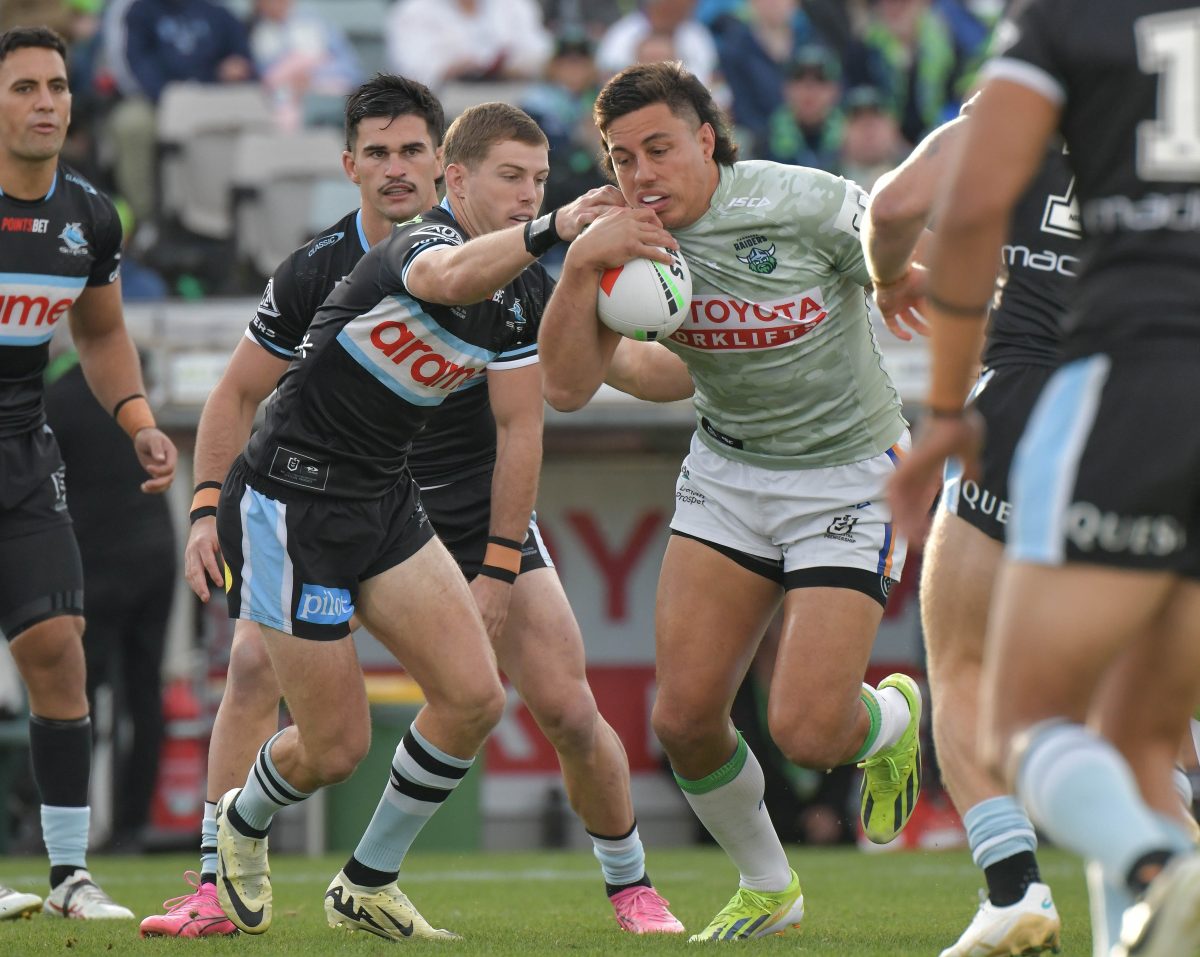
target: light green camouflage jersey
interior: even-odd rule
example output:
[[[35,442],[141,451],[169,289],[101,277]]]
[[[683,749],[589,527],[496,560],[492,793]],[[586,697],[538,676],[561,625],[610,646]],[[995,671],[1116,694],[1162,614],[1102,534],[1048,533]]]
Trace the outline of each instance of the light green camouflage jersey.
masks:
[[[766,468],[789,469],[828,467],[863,460],[884,452],[898,440],[905,426],[897,393],[883,368],[867,310],[864,287],[869,281],[858,233],[867,198],[858,186],[820,170],[747,160],[723,168],[709,210],[694,225],[674,232],[691,271],[693,284],[690,316],[665,345],[685,360],[693,378],[699,437],[713,450],[729,458]]]

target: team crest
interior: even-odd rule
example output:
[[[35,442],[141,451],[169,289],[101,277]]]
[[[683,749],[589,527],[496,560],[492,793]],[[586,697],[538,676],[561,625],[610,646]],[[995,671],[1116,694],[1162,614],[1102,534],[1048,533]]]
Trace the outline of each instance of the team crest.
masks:
[[[744,257],[739,254],[737,258],[748,266],[751,272],[764,275],[772,273],[777,266],[777,260],[775,256],[775,246],[773,243],[768,249],[764,250],[757,247],[752,248],[749,255]]]
[[[88,251],[88,242],[83,232],[81,223],[67,223],[58,237],[64,244],[59,251],[73,255],[85,255]]]
[[[824,537],[849,543],[855,543],[854,530],[859,517],[847,514],[834,518],[827,528]]]
[[[753,234],[739,238],[734,244],[735,254],[740,261],[748,266],[751,272],[764,275],[772,273],[778,264],[775,255],[775,244],[771,243],[769,247],[762,248],[768,241],[767,237],[759,234]],[[749,253],[744,256],[740,253],[749,248]]]
[[[521,303],[519,297],[515,297],[513,303],[508,310],[512,314],[512,319],[505,324],[513,328],[520,328],[524,327],[527,321],[523,313]]]

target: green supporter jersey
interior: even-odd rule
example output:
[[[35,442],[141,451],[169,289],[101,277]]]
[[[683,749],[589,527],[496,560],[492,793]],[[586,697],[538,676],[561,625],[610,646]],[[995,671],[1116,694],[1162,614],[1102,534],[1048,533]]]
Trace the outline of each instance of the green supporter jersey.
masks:
[[[690,314],[678,331],[663,343],[685,361],[694,380],[698,435],[713,451],[732,459],[768,469],[804,469],[842,465],[879,455],[898,441],[905,427],[899,396],[884,370],[868,313],[864,288],[869,280],[858,234],[866,196],[855,184],[822,171],[762,161],[745,161],[723,168],[708,211],[693,225],[673,232],[691,269],[693,287]]]

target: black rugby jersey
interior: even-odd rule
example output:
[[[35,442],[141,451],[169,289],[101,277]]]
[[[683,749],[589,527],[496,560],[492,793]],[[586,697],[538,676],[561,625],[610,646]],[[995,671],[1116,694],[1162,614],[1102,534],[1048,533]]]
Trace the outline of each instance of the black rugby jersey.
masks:
[[[1074,279],[1078,273],[1081,235],[1077,202],[1074,198],[1074,178],[1060,147],[1051,149],[1037,175],[1013,209],[1008,239],[1002,250],[1002,270],[990,314],[983,363],[990,368],[1011,363],[1052,367],[1059,364],[1063,321]]]
[[[361,224],[361,210],[348,214],[281,263],[266,288],[246,334],[270,352],[284,358],[293,358],[303,342],[317,311],[338,282],[349,273],[370,248]],[[431,415],[425,428],[414,439],[407,465],[420,485],[427,486],[455,481],[489,471],[494,465],[496,454],[496,428],[489,404],[486,377],[478,386],[453,392]],[[521,309],[535,331],[553,284],[538,266],[545,285],[530,284],[527,301],[522,301]],[[511,367],[512,363],[497,360],[492,368]]]
[[[1195,82],[1200,63],[1200,5],[1194,0],[1018,0],[996,34],[999,56],[986,67],[986,75],[1022,83],[1063,106],[1060,127],[1071,151],[1068,160],[1075,173],[1084,234],[1081,277],[1066,321],[1065,356],[1126,350],[1147,339],[1200,335],[1200,136],[1197,131]]]
[[[110,285],[118,276],[122,235],[118,215],[112,203],[70,167],[59,164],[52,189],[41,199],[26,202],[0,193],[0,437],[22,434],[44,425],[43,374],[48,358],[48,345],[60,320],[87,286]]]
[[[416,257],[438,246],[461,245],[466,238],[447,208],[440,206],[403,225],[365,255],[320,307],[267,409],[264,427],[252,437],[244,455],[255,472],[286,484],[338,497],[371,498],[385,493],[403,478],[411,442],[443,403],[453,399],[464,422],[491,415],[486,392],[486,371],[516,368],[537,361],[536,332],[550,287],[548,274],[536,263],[487,301],[468,306],[445,306],[416,299],[405,288],[406,271]],[[450,429],[458,420],[430,430],[444,460],[474,435],[468,424],[461,436]],[[488,452],[494,458],[494,421]],[[424,473],[417,480],[431,485]],[[438,471],[450,463],[438,461]]]

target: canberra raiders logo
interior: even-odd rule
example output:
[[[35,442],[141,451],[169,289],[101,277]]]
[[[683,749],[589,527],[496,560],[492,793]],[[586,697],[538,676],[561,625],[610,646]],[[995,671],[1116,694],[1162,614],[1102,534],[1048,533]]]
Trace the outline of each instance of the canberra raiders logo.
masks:
[[[767,237],[760,235],[748,235],[737,240],[734,244],[735,253],[740,261],[748,266],[751,272],[764,275],[772,273],[778,264],[775,255],[775,244],[771,243],[769,247],[765,249],[759,247],[768,242]],[[741,251],[749,249],[748,255],[742,256]]]

